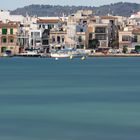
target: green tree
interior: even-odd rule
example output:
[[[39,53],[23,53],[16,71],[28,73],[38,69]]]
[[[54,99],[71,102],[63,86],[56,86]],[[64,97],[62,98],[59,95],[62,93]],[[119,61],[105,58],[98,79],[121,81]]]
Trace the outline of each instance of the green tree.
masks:
[[[123,46],[123,51],[122,52],[126,54],[128,51],[128,46],[124,45],[126,46]]]
[[[78,38],[78,42],[81,43],[82,41],[82,36],[79,36]]]
[[[115,48],[114,49],[118,48],[119,44],[118,40],[116,39],[117,40],[113,40],[111,43],[111,48]]]
[[[89,40],[89,48],[94,49],[98,48],[99,44],[99,40],[97,39],[91,39],[93,40]]]

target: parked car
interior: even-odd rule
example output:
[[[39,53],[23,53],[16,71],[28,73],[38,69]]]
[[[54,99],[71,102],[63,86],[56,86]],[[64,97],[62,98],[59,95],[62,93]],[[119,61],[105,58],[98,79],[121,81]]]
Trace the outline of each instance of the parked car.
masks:
[[[132,54],[136,54],[139,53],[135,50],[131,50],[130,53]]]

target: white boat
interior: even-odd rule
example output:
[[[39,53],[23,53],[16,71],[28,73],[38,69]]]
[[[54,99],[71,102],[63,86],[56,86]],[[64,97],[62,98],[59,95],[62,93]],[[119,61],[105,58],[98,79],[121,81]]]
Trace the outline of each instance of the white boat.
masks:
[[[87,56],[87,55],[84,50],[71,50],[69,53],[72,58],[78,57],[79,58],[84,57],[82,56]]]
[[[70,53],[69,55],[68,51],[64,50],[58,50],[60,51],[51,52],[50,56],[53,58],[66,58],[70,57]]]
[[[84,55],[81,59],[81,60],[85,60],[86,58]]]
[[[64,50],[55,51],[57,52],[53,52],[49,55],[53,58],[70,58],[71,59],[77,57],[81,57],[86,56],[86,53],[82,51],[74,49],[62,49]]]
[[[70,55],[65,53],[51,53],[50,57],[51,56],[53,58],[66,58],[70,57]]]
[[[21,53],[17,56],[30,57],[40,57],[41,55],[36,51],[27,51],[23,53]]]

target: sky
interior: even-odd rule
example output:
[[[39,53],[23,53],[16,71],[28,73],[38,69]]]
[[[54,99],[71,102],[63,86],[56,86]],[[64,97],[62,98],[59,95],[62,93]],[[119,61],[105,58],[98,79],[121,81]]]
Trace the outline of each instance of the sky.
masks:
[[[122,0],[0,0],[0,9],[8,10],[12,10],[18,8],[32,4],[42,4],[47,5],[45,4],[56,5],[74,5],[78,6],[76,5],[92,6],[98,6],[107,4],[120,2]],[[123,2],[127,2],[140,3],[140,1],[138,0],[123,0]]]

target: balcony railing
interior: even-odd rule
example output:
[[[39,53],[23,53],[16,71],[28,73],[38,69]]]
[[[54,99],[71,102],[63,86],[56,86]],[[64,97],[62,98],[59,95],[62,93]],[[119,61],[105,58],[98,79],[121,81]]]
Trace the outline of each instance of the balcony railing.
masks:
[[[95,29],[95,33],[104,34],[108,33],[105,31],[96,31]]]
[[[0,42],[0,45],[3,46],[16,46],[18,44],[16,42],[12,43],[4,43]]]

